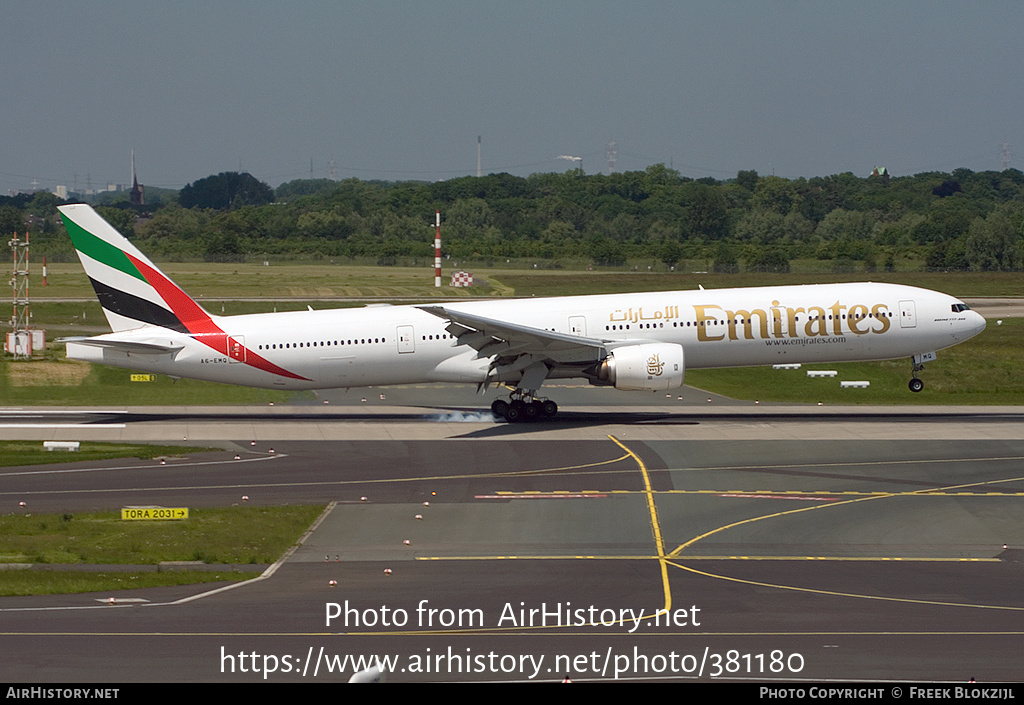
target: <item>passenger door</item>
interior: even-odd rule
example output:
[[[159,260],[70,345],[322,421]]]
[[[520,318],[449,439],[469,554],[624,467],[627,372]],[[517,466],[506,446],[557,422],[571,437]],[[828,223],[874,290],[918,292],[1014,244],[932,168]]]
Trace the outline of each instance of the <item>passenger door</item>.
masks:
[[[900,322],[902,328],[916,328],[916,308],[914,300],[906,300],[904,301],[900,301]]]
[[[414,331],[413,326],[407,325],[397,326],[396,334],[397,344],[399,353],[415,353],[415,348]]]

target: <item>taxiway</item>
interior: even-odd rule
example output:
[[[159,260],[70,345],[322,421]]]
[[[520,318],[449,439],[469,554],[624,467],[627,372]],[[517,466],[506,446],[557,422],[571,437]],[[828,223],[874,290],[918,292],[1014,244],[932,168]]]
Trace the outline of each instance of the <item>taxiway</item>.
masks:
[[[390,680],[693,679],[1020,681],[1024,623],[1021,503],[1024,498],[1024,409],[848,408],[734,404],[690,390],[687,398],[621,404],[565,404],[557,422],[496,424],[479,401],[436,408],[413,406],[416,390],[373,390],[317,405],[224,409],[3,410],[0,433],[5,438],[154,441],[212,445],[224,450],[157,462],[125,460],[0,469],[0,509],[16,512],[20,500],[32,511],[80,511],[136,504],[197,507],[239,503],[317,503],[327,507],[316,528],[263,579],[213,593],[210,586],[130,591],[134,603],[106,604],[107,594],[0,599],[6,675],[11,681],[305,681],[347,680],[358,657],[376,656],[392,663]]]

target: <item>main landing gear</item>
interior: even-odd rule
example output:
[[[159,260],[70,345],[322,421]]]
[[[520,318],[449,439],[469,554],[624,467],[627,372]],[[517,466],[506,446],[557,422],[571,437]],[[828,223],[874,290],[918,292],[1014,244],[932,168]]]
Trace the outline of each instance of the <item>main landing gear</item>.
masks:
[[[532,394],[517,389],[508,401],[498,398],[491,405],[491,410],[494,415],[502,418],[511,423],[523,421],[534,421],[543,418],[551,418],[555,416],[558,410],[557,404],[553,400],[536,398]]]

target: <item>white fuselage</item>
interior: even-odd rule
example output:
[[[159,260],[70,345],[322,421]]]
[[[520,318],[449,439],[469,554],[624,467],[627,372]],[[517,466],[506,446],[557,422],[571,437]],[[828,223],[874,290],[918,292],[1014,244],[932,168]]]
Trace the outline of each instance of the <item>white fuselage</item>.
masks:
[[[984,319],[974,311],[959,310],[956,298],[926,289],[888,284],[860,283],[618,294],[444,304],[446,309],[524,326],[603,341],[608,350],[595,352],[593,347],[553,353],[548,378],[585,376],[580,369],[617,347],[654,342],[679,344],[684,349],[686,369],[757,365],[891,359],[928,353],[963,341],[984,329]],[[411,305],[212,317],[215,323],[245,351],[235,358],[216,351],[196,336],[149,326],[99,337],[166,345],[180,349],[162,354],[128,352],[121,349],[68,343],[68,357],[157,373],[266,388],[309,389],[434,382],[487,382],[491,359],[457,340],[446,329],[448,321]],[[258,357],[294,375],[284,376],[254,362]]]

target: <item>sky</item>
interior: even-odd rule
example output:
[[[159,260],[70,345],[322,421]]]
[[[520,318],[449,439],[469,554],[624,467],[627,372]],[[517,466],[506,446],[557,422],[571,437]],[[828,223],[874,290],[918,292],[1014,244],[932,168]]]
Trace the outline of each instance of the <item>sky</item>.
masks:
[[[1024,169],[1024,93],[1019,84],[1024,58],[1024,3],[1013,1],[687,1],[525,0],[226,1],[220,0],[157,2],[6,0],[0,25],[0,195],[14,189],[128,183],[133,148],[140,183],[172,189],[222,171],[247,171],[273,187],[296,178],[326,178],[332,162],[337,179],[438,180],[477,174],[477,137],[481,137],[483,172],[523,175],[572,169],[559,155],[579,156],[586,173],[608,173],[608,142],[616,142],[615,171],[633,171],[662,162],[688,177],[733,178],[740,169],[793,178],[851,172],[864,177],[877,165],[898,176],[926,171],[1001,169],[1003,143],[1010,144],[1010,166]]]

